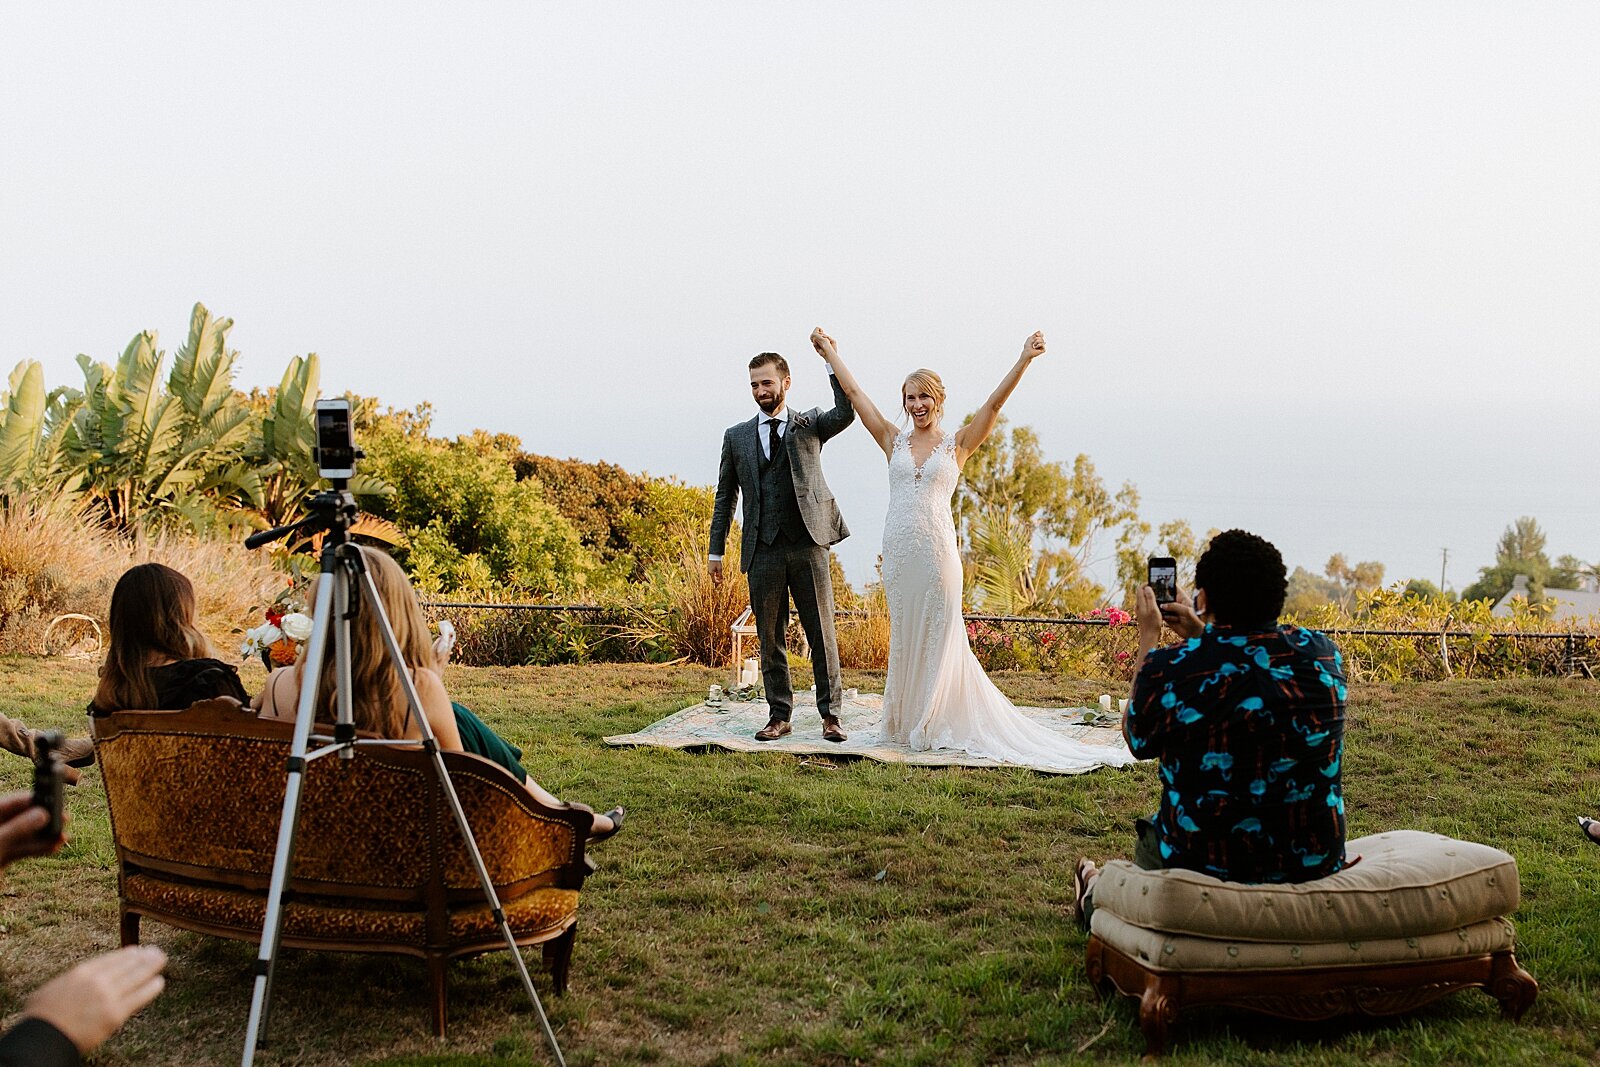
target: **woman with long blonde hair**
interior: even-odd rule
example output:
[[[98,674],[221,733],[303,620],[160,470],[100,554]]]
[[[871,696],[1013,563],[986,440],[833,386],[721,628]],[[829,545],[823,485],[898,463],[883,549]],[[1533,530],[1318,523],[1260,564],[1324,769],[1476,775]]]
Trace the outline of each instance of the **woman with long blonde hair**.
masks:
[[[444,657],[430,641],[426,619],[408,578],[391,556],[377,549],[359,546],[363,562],[374,583],[403,658],[409,668],[425,715],[442,750],[465,751],[493,760],[510,770],[540,802],[561,807],[564,803],[537,784],[519,763],[522,752],[499,737],[467,708],[450,700],[440,675]],[[359,609],[350,621],[352,714],[357,730],[388,738],[422,738],[421,728],[411,717],[403,687],[391,665],[374,612]],[[262,717],[293,720],[297,715],[303,660],[273,672],[255,705]],[[338,696],[335,658],[330,647],[322,663],[316,720],[334,722]],[[590,841],[611,836],[622,824],[623,808],[595,815]]]
[[[903,379],[900,406],[911,425],[902,431],[883,416],[840,361],[835,341],[819,328],[812,333],[813,346],[827,362],[861,420],[887,457],[890,492],[883,537],[882,578],[890,615],[890,650],[883,699],[882,740],[919,750],[953,749],[1003,762],[1074,773],[1134,762],[1126,747],[1087,746],[1034,721],[1016,709],[987,676],[970,648],[962,608],[963,572],[951,504],[963,464],[993,431],[1003,406],[1033,360],[1045,353],[1044,334],[1036,332],[1025,341],[1020,357],[967,423],[953,433],[942,428],[946,389],[934,371],[919,369]]]

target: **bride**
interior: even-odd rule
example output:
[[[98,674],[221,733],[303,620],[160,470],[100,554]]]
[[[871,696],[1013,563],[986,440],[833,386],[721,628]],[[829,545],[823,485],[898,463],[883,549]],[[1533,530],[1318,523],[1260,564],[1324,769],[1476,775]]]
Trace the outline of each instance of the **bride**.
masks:
[[[1089,746],[1057,733],[1021,714],[989,679],[969,647],[962,611],[962,570],[951,506],[962,466],[993,430],[1003,405],[1021,379],[1029,363],[1046,351],[1042,332],[1030,335],[1018,360],[970,422],[952,434],[941,428],[945,391],[937,373],[919,369],[905,379],[901,404],[912,425],[900,432],[877,409],[839,358],[835,341],[818,327],[811,335],[812,344],[829,366],[860,418],[887,456],[890,493],[883,538],[882,576],[890,617],[890,650],[883,702],[882,739],[918,750],[955,749],[986,758],[1071,773],[1135,762],[1125,746]]]

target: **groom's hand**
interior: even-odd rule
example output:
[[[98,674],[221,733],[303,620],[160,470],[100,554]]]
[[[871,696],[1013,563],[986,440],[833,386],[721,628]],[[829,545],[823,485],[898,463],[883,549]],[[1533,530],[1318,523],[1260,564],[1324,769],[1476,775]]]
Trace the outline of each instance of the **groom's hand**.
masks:
[[[721,559],[716,560],[710,560],[708,564],[709,572],[714,584],[720,585],[723,579],[723,564]]]
[[[1023,358],[1031,360],[1045,353],[1046,348],[1044,335],[1042,331],[1035,331],[1025,342],[1022,353]]]
[[[825,360],[830,362],[836,357],[837,351],[835,341],[823,331],[821,327],[817,327],[811,333],[810,340],[818,354]]]

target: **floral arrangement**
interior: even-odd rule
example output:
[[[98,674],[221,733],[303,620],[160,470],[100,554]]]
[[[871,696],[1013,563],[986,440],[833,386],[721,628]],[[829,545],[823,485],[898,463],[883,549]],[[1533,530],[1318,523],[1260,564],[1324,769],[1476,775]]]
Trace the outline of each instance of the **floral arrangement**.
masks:
[[[260,656],[264,665],[269,671],[278,666],[286,666],[294,663],[304,642],[310,637],[313,629],[313,620],[303,611],[303,606],[291,597],[286,596],[266,609],[264,623],[246,631],[240,650],[241,658]]]

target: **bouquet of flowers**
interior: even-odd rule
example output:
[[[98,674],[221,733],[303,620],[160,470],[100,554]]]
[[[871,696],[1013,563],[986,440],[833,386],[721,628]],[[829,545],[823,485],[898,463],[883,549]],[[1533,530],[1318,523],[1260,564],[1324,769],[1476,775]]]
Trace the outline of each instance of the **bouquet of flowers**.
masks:
[[[240,650],[241,657],[248,658],[259,655],[269,673],[274,667],[292,665],[298,656],[301,646],[312,635],[313,620],[294,601],[279,601],[266,610],[264,623],[246,631]]]

